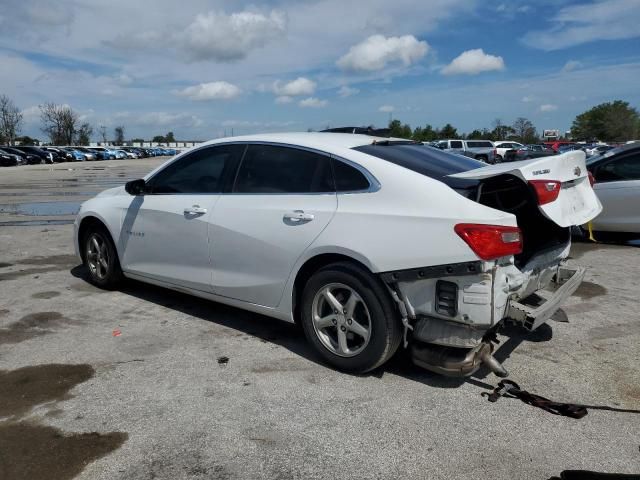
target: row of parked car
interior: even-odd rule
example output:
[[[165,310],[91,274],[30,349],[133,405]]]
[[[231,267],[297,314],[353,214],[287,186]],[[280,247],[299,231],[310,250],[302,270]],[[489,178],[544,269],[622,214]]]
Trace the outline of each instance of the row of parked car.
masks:
[[[173,148],[157,147],[148,148],[136,147],[95,147],[73,146],[46,146],[42,147],[30,146],[0,146],[0,166],[11,166],[79,161],[88,161],[118,159],[129,159],[159,156],[173,156],[181,152]]]
[[[541,144],[530,144],[526,145],[515,141],[500,141],[448,139],[428,143],[432,147],[460,154],[488,163],[497,163],[523,160],[554,155],[574,150],[583,150],[588,157],[602,154],[615,147],[604,144],[582,144],[570,142],[552,142]]]

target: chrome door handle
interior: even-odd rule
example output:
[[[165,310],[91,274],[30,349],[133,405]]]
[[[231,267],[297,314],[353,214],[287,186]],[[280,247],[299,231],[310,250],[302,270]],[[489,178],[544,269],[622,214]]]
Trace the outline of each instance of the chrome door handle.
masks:
[[[184,210],[184,214],[191,214],[189,215],[198,214],[206,214],[208,209],[204,208],[203,208],[198,205],[194,205],[191,207],[186,207]]]
[[[306,213],[302,210],[294,210],[293,212],[285,213],[283,217],[286,220],[297,222],[306,222],[311,221],[315,218],[313,214]]]

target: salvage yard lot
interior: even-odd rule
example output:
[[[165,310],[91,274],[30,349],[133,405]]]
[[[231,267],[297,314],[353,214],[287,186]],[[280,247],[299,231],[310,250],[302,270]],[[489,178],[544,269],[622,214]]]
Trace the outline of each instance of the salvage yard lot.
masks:
[[[640,415],[593,410],[581,420],[555,416],[508,398],[492,404],[479,394],[496,385],[498,378],[481,372],[466,380],[447,379],[414,367],[401,353],[385,367],[367,376],[346,375],[322,366],[297,327],[269,318],[132,281],[122,291],[104,292],[88,284],[73,252],[71,223],[76,205],[101,190],[143,175],[161,162],[158,158],[2,169],[0,183],[0,419],[0,472],[34,478],[127,479],[251,478],[443,478],[546,479],[568,468],[623,473],[640,473]],[[523,388],[553,399],[640,409],[638,291],[640,287],[640,249],[633,246],[575,243],[571,262],[588,267],[586,281],[550,323],[529,336],[516,329],[508,330],[496,355]],[[41,445],[48,447],[29,459],[23,455]],[[53,454],[68,458],[64,466]]]

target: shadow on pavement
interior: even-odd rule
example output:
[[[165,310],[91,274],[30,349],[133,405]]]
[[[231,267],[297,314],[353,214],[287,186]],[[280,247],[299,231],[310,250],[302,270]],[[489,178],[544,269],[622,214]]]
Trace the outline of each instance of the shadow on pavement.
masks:
[[[128,279],[125,284],[119,291],[125,294],[235,330],[283,347],[294,353],[319,365],[329,368],[307,342],[299,325],[286,322],[280,320],[161,287]],[[483,367],[470,377],[463,378],[447,377],[428,371],[413,364],[408,351],[400,347],[396,355],[383,366],[365,375],[380,378],[387,373],[400,376],[432,387],[443,388],[457,388],[466,383],[485,389],[492,390],[495,386],[482,381],[493,374]],[[550,340],[553,335],[552,326],[544,324],[532,333],[515,326],[506,326],[500,333],[508,339],[500,345],[494,355],[501,363],[506,361],[514,350],[524,341],[542,342]],[[71,270],[72,276],[88,281],[88,274],[83,266],[79,265]]]

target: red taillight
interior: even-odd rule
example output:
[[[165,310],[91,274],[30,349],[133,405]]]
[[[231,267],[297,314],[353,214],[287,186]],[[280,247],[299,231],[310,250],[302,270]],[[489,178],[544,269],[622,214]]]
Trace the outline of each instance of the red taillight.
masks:
[[[529,183],[534,189],[536,193],[538,200],[538,205],[543,205],[554,201],[557,199],[561,189],[561,182],[554,180],[530,180]]]
[[[590,185],[593,187],[594,184],[596,183],[595,178],[591,172],[589,170],[588,173],[588,177]]]
[[[455,232],[465,241],[478,257],[484,260],[490,260],[499,258],[505,256],[518,254],[522,252],[522,237],[521,230],[517,227],[480,224],[457,224],[454,228]]]

